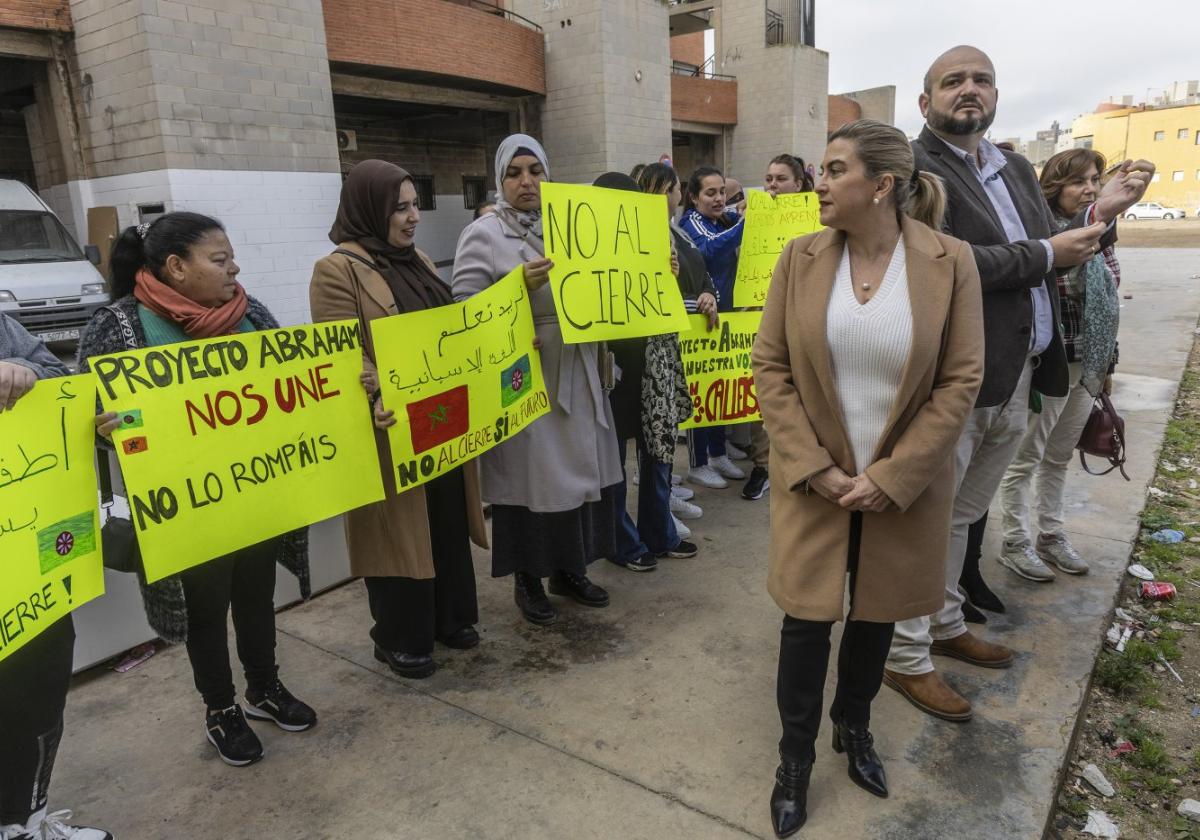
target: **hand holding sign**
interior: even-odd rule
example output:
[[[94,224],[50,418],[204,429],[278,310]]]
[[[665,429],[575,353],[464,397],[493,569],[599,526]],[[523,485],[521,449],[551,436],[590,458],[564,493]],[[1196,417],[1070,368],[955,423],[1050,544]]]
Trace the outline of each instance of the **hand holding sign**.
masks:
[[[544,182],[541,186],[546,254],[554,262],[548,277],[565,343],[580,343],[687,331],[686,311],[671,264],[671,242],[664,196],[595,187]]]

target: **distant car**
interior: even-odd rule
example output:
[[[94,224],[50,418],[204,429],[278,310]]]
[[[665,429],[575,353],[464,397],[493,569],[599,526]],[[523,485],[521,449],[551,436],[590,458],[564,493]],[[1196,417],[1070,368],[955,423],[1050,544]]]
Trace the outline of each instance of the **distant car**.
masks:
[[[1125,220],[1150,219],[1159,219],[1168,220],[1186,217],[1186,212],[1180,208],[1166,207],[1156,202],[1142,202],[1134,205],[1127,210],[1124,216]]]

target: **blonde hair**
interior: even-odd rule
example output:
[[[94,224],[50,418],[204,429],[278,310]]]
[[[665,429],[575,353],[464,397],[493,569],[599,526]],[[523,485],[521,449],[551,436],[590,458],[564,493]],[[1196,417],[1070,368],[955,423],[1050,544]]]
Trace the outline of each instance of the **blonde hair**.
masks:
[[[894,180],[892,195],[898,219],[904,214],[936,230],[941,230],[947,204],[946,191],[941,178],[933,173],[916,170],[913,151],[905,135],[898,128],[870,119],[861,119],[846,124],[829,135],[829,141],[846,140],[854,144],[857,155],[862,162],[869,178],[877,178],[886,174],[892,175]]]

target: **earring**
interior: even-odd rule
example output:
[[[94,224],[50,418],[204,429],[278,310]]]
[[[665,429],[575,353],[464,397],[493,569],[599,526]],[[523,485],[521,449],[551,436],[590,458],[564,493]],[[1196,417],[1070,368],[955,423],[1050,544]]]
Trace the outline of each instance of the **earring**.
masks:
[[[880,198],[876,197],[874,198],[873,199],[873,204],[878,205],[879,203],[879,199]]]

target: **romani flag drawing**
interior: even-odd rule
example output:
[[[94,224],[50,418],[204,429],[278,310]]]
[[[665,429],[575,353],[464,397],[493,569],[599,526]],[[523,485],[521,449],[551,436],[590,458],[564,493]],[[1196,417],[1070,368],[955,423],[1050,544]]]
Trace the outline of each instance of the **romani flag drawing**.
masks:
[[[414,454],[418,454],[447,442],[467,433],[469,429],[469,409],[468,386],[463,385],[406,405]]]
[[[500,374],[502,407],[506,407],[519,399],[525,394],[530,392],[533,386],[531,374],[530,360],[528,353]]]
[[[95,517],[93,512],[87,511],[57,522],[37,532],[39,562],[41,574],[46,574],[55,568],[79,558],[84,557],[96,551]]]

